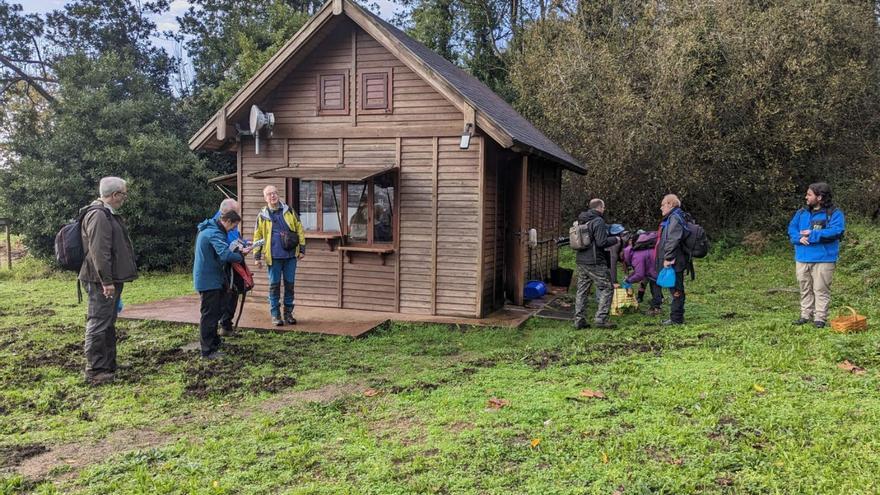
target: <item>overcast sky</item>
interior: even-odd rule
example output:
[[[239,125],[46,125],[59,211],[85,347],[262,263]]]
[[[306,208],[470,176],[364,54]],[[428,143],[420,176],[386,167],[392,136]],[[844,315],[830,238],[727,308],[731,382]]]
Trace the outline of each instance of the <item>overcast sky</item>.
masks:
[[[183,15],[190,5],[189,0],[172,0],[169,11],[155,19],[159,31],[177,31],[179,27],[175,18]],[[65,0],[11,0],[10,3],[21,3],[25,13],[37,13],[44,14],[54,10],[60,9],[69,1]],[[186,65],[189,60],[185,53],[181,53],[182,48],[170,41],[162,38],[155,38],[152,43],[163,48],[171,55],[182,55]],[[394,14],[396,6],[393,0],[374,0],[380,6],[380,16],[389,21]]]

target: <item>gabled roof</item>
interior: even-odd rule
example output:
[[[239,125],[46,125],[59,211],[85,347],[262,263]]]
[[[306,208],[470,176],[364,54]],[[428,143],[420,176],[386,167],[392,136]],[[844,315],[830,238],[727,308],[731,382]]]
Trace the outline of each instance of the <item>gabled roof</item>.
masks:
[[[271,79],[283,73],[283,67],[332,17],[343,13],[419,75],[436,90],[445,96],[464,113],[473,112],[475,124],[503,147],[529,154],[535,154],[581,174],[586,170],[579,162],[554,143],[484,84],[455,65],[413,39],[389,23],[349,0],[330,0],[223,106],[219,112],[190,139],[190,149],[211,149],[221,146],[220,137],[225,136],[230,117],[241,114],[255,98],[258,92],[266,87]],[[222,121],[224,129],[218,129]]]

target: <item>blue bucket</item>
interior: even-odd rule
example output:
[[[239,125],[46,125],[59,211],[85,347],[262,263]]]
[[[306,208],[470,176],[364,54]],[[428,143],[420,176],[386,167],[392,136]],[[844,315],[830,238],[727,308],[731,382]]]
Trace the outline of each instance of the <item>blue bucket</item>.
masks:
[[[547,286],[541,281],[533,280],[527,282],[524,289],[524,299],[536,299],[544,296],[547,292]]]

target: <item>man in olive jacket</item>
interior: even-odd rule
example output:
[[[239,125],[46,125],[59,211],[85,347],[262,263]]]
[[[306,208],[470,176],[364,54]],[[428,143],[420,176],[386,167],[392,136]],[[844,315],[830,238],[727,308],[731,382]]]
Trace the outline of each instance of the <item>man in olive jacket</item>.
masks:
[[[589,204],[589,210],[582,212],[578,218],[578,223],[582,225],[589,225],[591,244],[585,249],[577,251],[576,256],[577,280],[577,291],[575,309],[575,328],[580,329],[589,327],[585,315],[588,295],[592,284],[596,284],[598,307],[594,319],[594,326],[601,328],[613,328],[617,326],[608,320],[613,294],[613,284],[611,278],[609,266],[609,254],[606,249],[618,243],[619,237],[608,235],[608,229],[604,217],[605,205],[602,199],[592,199]]]
[[[87,211],[82,221],[82,235],[84,259],[78,278],[84,285],[88,294],[88,310],[85,336],[86,380],[93,385],[99,385],[113,380],[116,369],[116,330],[117,306],[124,284],[137,279],[137,271],[132,244],[128,232],[117,211],[128,197],[126,182],[118,177],[105,177],[100,180],[99,188],[100,198],[83,208],[81,212]]]

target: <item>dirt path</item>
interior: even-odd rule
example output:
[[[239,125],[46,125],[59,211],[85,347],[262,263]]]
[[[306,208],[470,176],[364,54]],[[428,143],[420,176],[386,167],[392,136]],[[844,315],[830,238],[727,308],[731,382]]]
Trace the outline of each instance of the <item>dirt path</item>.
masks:
[[[34,481],[48,478],[53,469],[60,466],[67,466],[71,468],[56,478],[60,481],[74,478],[81,469],[89,465],[102,462],[116,455],[162,446],[185,437],[184,436],[162,432],[162,426],[174,426],[178,428],[183,425],[205,422],[216,416],[223,416],[228,420],[244,419],[259,413],[273,413],[290,406],[309,402],[328,403],[347,396],[362,394],[367,387],[359,383],[345,383],[343,384],[331,384],[317,389],[283,392],[252,407],[236,411],[233,415],[226,411],[221,410],[206,416],[173,418],[151,428],[118,430],[106,437],[96,441],[87,441],[54,446],[48,450],[22,460],[12,467],[14,473]]]

